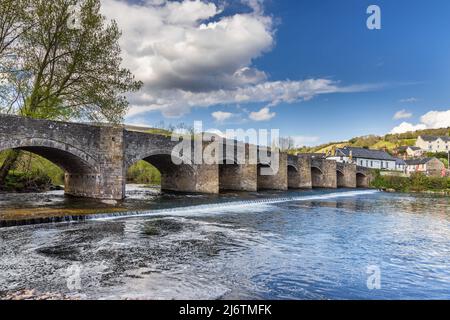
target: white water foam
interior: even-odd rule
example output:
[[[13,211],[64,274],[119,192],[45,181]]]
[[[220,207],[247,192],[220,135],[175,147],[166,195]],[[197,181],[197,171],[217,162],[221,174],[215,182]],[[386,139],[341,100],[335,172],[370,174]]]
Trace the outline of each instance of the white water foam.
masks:
[[[109,220],[113,220],[127,218],[145,217],[166,216],[202,216],[206,214],[215,214],[239,210],[242,211],[254,210],[255,206],[259,208],[274,204],[299,201],[323,200],[347,197],[351,197],[376,194],[380,191],[374,190],[366,190],[362,191],[358,191],[340,192],[325,194],[306,196],[292,197],[272,198],[256,200],[240,201],[203,205],[183,207],[155,210],[135,212],[114,213],[110,214],[99,214],[86,216],[86,220],[104,221]]]

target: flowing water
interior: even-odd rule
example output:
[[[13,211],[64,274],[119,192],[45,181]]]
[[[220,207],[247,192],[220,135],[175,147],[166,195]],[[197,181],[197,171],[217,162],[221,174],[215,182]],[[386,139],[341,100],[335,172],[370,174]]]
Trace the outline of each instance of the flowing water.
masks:
[[[13,205],[19,209],[19,215],[49,212],[53,215],[83,214],[85,221],[17,226],[0,228],[0,297],[8,292],[31,289],[41,292],[60,293],[82,299],[408,299],[450,298],[450,201],[449,197],[416,196],[401,194],[390,194],[369,190],[334,190],[249,193],[229,193],[221,196],[183,195],[161,195],[135,186],[129,190],[129,198],[123,203],[92,202],[67,198],[59,191],[41,195],[0,195],[0,218],[14,219]],[[86,208],[95,214],[86,216]]]

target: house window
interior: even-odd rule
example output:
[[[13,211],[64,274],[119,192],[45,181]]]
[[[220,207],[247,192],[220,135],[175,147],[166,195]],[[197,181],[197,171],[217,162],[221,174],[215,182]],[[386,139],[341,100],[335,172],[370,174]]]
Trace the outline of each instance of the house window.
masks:
[[[366,167],[369,167],[369,163],[367,159],[366,162]]]
[[[373,167],[373,161],[370,162],[370,167]]]
[[[384,163],[385,162],[381,161],[381,166],[382,170],[384,167]]]

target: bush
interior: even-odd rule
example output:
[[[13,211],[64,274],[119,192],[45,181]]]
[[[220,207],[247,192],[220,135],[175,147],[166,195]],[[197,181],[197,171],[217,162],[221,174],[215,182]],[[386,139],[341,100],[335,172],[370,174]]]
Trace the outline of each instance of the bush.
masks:
[[[161,184],[161,176],[159,171],[155,167],[144,161],[140,161],[130,167],[127,173],[127,181],[132,183],[143,184]]]
[[[14,192],[38,192],[47,191],[53,186],[51,178],[47,174],[42,171],[37,171],[29,172],[25,172],[11,171],[8,175],[6,179],[5,185],[0,187],[3,191]]]
[[[379,189],[392,189],[400,192],[419,191],[442,191],[450,188],[450,178],[442,177],[428,177],[423,174],[419,173],[413,173],[410,177],[388,176],[382,176],[378,173],[377,173],[372,183],[372,186]]]

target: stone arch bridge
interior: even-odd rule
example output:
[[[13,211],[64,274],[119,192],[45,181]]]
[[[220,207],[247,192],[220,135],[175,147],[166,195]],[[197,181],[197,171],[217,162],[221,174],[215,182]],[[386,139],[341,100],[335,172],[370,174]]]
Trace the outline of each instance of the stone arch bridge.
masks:
[[[267,163],[250,164],[247,156],[245,164],[239,164],[233,159],[227,159],[226,163],[210,165],[175,165],[171,159],[172,150],[178,142],[171,141],[170,137],[128,130],[122,126],[93,125],[40,120],[8,115],[0,115],[0,151],[11,149],[29,151],[45,158],[62,168],[65,172],[65,193],[73,196],[103,199],[121,199],[125,198],[126,173],[128,168],[139,160],[144,160],[155,166],[161,173],[161,186],[163,190],[194,193],[218,193],[223,190],[254,191],[265,189],[283,190],[309,188],[368,187],[371,177],[370,172],[351,164],[342,164],[323,159],[306,156],[293,156],[283,153],[279,153],[280,167],[277,173],[269,176],[260,173]],[[223,158],[227,158],[226,151]]]

